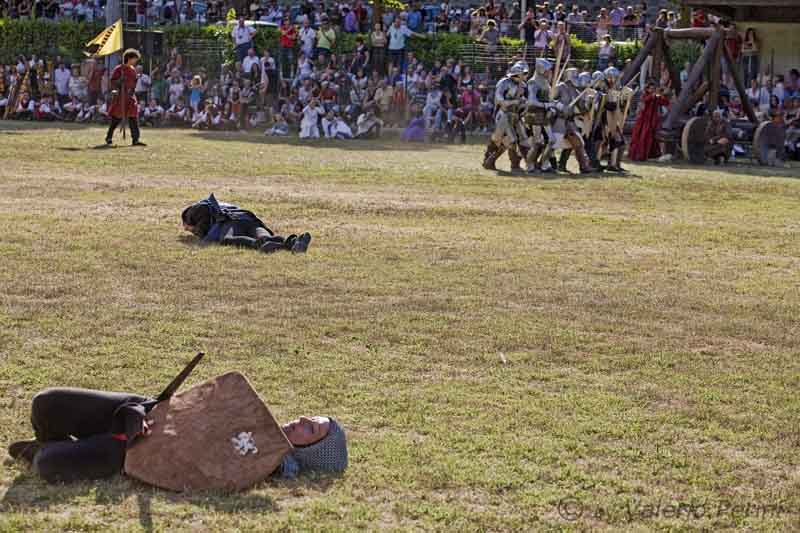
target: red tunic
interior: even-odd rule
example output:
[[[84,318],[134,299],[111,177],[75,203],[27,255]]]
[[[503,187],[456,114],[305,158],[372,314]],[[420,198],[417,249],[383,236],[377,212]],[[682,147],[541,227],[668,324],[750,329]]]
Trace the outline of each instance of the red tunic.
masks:
[[[635,161],[645,161],[651,158],[659,157],[660,153],[658,145],[655,139],[655,135],[660,126],[660,122],[659,107],[669,105],[669,100],[665,97],[654,94],[644,94],[641,101],[642,110],[637,119],[633,130],[632,137],[628,154],[629,159]]]
[[[120,90],[118,95],[114,97],[109,113],[113,117],[123,119],[123,110],[121,94],[128,94],[124,112],[128,118],[137,118],[139,114],[138,102],[134,93],[137,81],[137,73],[134,67],[127,65],[118,65],[113,71],[110,79],[113,83],[121,78],[124,89]]]

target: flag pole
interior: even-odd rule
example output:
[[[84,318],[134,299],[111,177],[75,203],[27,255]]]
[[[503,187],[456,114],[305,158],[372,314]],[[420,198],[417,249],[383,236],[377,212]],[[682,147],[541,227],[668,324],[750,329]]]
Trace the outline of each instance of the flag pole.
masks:
[[[123,140],[126,140],[126,128],[128,119],[127,114],[127,103],[128,95],[125,80],[125,70],[123,67],[122,72],[120,77],[121,81],[121,86],[120,91],[122,98],[122,116],[123,114],[121,125],[122,136]],[[123,53],[122,61],[122,65],[125,66],[124,53],[125,48],[124,43],[125,15],[124,7],[121,19],[122,36],[121,41]]]

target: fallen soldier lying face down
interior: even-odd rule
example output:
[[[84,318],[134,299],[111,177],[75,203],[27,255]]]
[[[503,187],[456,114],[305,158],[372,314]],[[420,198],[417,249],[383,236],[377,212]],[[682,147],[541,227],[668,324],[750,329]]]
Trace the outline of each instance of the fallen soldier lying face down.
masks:
[[[291,235],[284,237],[276,235],[253,213],[234,205],[218,202],[212,193],[207,199],[198,202],[186,208],[182,214],[183,228],[197,236],[205,243],[212,243],[257,249],[266,253],[270,253],[281,250],[286,250],[296,253],[306,253],[312,237],[308,232],[298,235]]]
[[[67,482],[108,477],[124,472],[135,478],[165,489],[178,491],[220,489],[243,490],[270,476],[292,479],[302,472],[343,472],[349,464],[345,432],[333,418],[324,416],[302,417],[279,426],[244,376],[236,372],[230,372],[188,390],[156,405],[148,412],[154,401],[142,395],[70,388],[52,388],[41,392],[33,398],[31,417],[36,439],[12,443],[9,447],[9,455],[32,464],[35,472],[48,482]]]

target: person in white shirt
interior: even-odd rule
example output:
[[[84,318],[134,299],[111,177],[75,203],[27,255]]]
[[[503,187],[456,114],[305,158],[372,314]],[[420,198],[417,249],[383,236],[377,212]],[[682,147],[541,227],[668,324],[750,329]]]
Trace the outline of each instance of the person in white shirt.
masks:
[[[140,102],[144,102],[148,101],[149,94],[152,83],[151,77],[143,71],[143,67],[138,64],[136,68],[137,72],[137,81],[135,91],[137,98]]]
[[[54,82],[57,98],[58,96],[59,101],[66,102],[69,98],[69,84],[71,76],[70,70],[65,67],[64,63],[59,63],[59,67],[54,70]]]
[[[72,64],[72,74],[69,83],[69,96],[72,98],[76,98],[82,102],[86,102],[88,99],[88,81],[85,77],[80,75],[80,66],[77,64]]]
[[[323,131],[325,138],[332,139],[353,139],[353,134],[350,126],[331,109],[322,120]]]
[[[397,16],[387,32],[389,40],[388,45],[388,55],[393,66],[399,67],[401,71],[405,71],[405,57],[406,39],[411,36],[424,37],[424,35],[411,31],[403,22],[401,18]]]
[[[165,115],[166,121],[173,125],[185,125],[190,117],[188,108],[185,105],[182,97],[177,99],[176,103],[171,106],[167,111]]]
[[[370,108],[360,115],[357,121],[357,133],[356,138],[361,139],[377,139],[380,135],[380,131],[383,124],[382,120],[376,117]]]
[[[208,114],[206,111],[204,106],[201,106],[198,112],[194,114],[192,126],[193,129],[208,129]]]
[[[426,128],[431,128],[433,124],[433,121],[439,111],[441,104],[442,91],[437,85],[428,92],[426,99],[426,103],[423,109],[423,116],[425,120]]]
[[[257,56],[254,48],[249,48],[247,54],[247,55],[242,61],[242,71],[246,76],[250,76],[252,72],[253,66],[260,65],[260,60]]]
[[[170,82],[169,89],[169,101],[171,105],[175,105],[179,99],[184,95],[185,85],[182,79],[177,74],[172,77]]]
[[[312,138],[319,138],[320,134],[318,125],[319,119],[322,109],[318,104],[317,99],[313,98],[310,102],[303,110],[303,117],[300,126],[301,127],[299,136],[301,139]]]
[[[241,61],[246,57],[248,49],[253,48],[252,41],[256,31],[253,27],[245,26],[245,17],[239,17],[238,24],[232,29],[232,37],[234,42],[237,61]]]
[[[66,103],[63,107],[65,114],[65,119],[71,121],[75,121],[81,113],[83,111],[84,105],[76,96],[72,96],[70,101]]]
[[[151,99],[143,111],[143,123],[148,124],[153,127],[159,126],[164,116],[164,110],[155,99]]]
[[[310,25],[310,23],[307,18],[303,20],[303,25],[298,34],[301,45],[301,51],[308,58],[312,57],[316,40],[316,32]]]

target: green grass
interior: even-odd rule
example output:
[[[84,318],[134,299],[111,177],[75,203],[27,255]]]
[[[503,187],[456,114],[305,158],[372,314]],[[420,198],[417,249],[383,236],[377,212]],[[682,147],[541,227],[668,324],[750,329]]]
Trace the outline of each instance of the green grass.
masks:
[[[156,393],[198,349],[209,355],[190,380],[192,384],[235,368],[247,375],[281,421],[300,414],[332,414],[342,421],[350,436],[351,467],[343,478],[304,477],[295,482],[265,482],[244,494],[176,496],[124,479],[57,487],[46,486],[19,464],[7,460],[0,474],[0,531],[335,530],[394,528],[406,530],[677,529],[749,529],[781,531],[800,528],[800,399],[799,170],[630,165],[630,176],[549,180],[489,173],[478,169],[483,147],[272,141],[253,135],[207,135],[184,131],[145,130],[148,149],[90,150],[103,139],[101,129],[61,129],[0,122],[0,445],[30,436],[29,401],[38,390],[53,384]],[[308,256],[196,247],[183,236],[178,223],[181,208],[213,191],[220,198],[252,209],[280,234],[308,230],[315,236]],[[576,497],[583,515],[571,522],[574,506]]]

